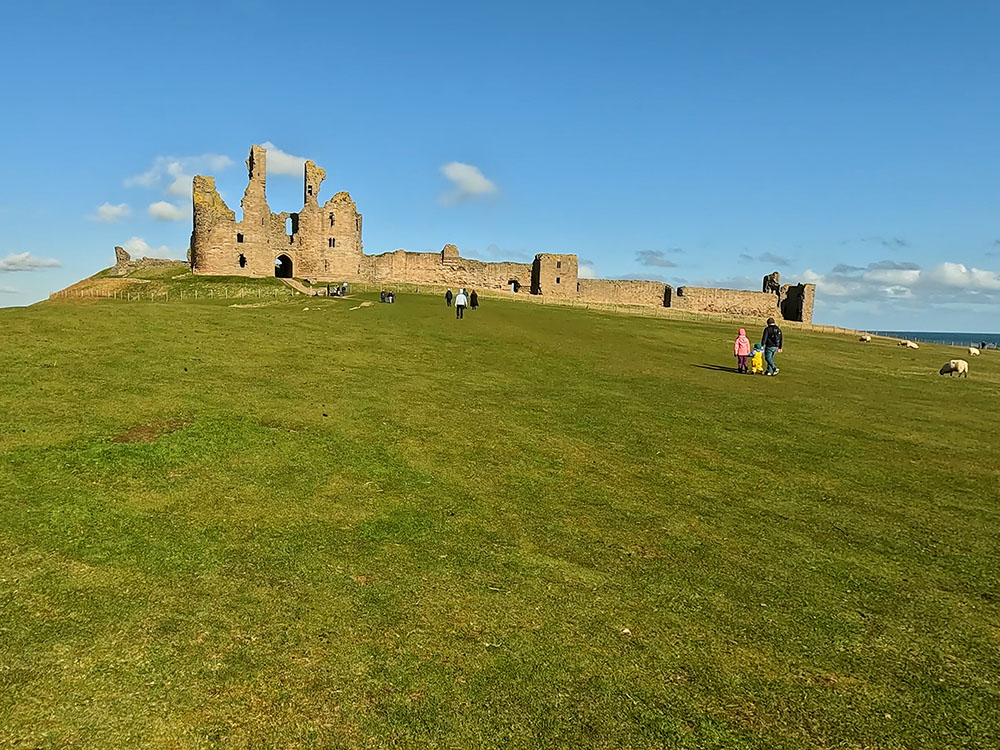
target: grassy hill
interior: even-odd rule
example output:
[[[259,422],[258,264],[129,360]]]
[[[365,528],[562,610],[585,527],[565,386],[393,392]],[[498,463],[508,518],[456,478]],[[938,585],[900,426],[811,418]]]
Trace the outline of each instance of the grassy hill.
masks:
[[[1000,747],[1000,421],[1000,359],[985,352],[964,381],[935,374],[956,351],[930,345],[911,352],[892,345],[789,330],[777,379],[731,373],[733,325],[630,317],[490,300],[460,323],[437,297],[401,295],[394,306],[276,296],[247,304],[189,294],[184,301],[59,300],[0,312],[0,745],[109,747],[272,746],[508,748],[512,747],[911,748]],[[169,277],[192,291],[222,281]]]

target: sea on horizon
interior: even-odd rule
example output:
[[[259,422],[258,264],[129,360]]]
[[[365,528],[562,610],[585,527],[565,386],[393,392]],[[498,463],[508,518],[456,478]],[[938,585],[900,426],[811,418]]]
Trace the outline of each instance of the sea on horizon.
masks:
[[[1000,334],[994,333],[946,332],[906,331],[881,331],[871,331],[876,335],[905,339],[919,342],[961,346],[970,346],[981,347],[984,341],[989,348],[1000,348]]]

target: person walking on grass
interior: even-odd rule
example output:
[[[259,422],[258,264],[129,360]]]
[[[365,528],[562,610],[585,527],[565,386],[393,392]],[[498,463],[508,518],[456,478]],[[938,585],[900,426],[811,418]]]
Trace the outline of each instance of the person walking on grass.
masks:
[[[469,297],[469,305],[471,310],[477,310],[479,305],[478,296],[475,290],[472,291]]]
[[[453,296],[452,292],[449,287],[445,294],[446,303],[449,308],[452,304]]]
[[[738,365],[737,372],[745,374],[749,372],[748,358],[751,352],[751,345],[744,329],[740,328],[736,339],[734,343],[734,355],[736,356]]]
[[[773,317],[767,319],[767,325],[763,333],[761,343],[764,349],[764,357],[767,364],[765,375],[772,376],[779,374],[779,370],[774,361],[774,354],[782,352],[783,337],[781,329],[777,326]]]
[[[468,301],[464,288],[462,288],[454,298],[456,310],[456,319],[463,319],[463,314]]]

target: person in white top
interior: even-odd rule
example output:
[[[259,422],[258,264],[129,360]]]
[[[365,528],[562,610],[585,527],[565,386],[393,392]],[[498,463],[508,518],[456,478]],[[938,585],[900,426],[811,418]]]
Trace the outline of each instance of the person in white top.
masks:
[[[463,314],[468,302],[468,300],[465,289],[461,288],[455,297],[454,300],[456,308],[456,315],[457,319],[463,319]]]

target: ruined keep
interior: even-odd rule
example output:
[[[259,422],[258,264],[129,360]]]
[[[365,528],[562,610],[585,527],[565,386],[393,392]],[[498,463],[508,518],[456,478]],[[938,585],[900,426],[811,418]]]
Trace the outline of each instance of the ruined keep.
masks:
[[[551,300],[677,308],[685,311],[761,317],[811,322],[815,292],[813,284],[781,285],[777,271],[764,278],[761,292],[671,285],[647,280],[580,279],[577,255],[538,253],[531,264],[510,262],[490,263],[461,257],[457,246],[447,243],[439,253],[417,253],[401,250],[375,255],[365,255],[362,243],[362,218],[348,192],[338,192],[321,206],[317,197],[327,173],[311,161],[304,163],[303,206],[298,213],[272,213],[266,199],[266,150],[254,144],[247,160],[248,184],[241,203],[242,215],[240,222],[216,189],[213,176],[195,176],[193,183],[193,225],[189,256],[192,273],[200,274],[295,277],[317,282],[352,281],[389,286],[402,283],[442,287],[487,289],[540,296]]]

